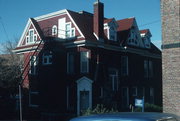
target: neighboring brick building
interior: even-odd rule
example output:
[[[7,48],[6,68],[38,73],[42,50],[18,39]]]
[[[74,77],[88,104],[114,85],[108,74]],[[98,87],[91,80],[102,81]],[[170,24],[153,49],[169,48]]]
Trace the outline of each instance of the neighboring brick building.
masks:
[[[162,96],[161,57],[161,52],[151,41],[151,33],[149,29],[139,30],[138,25],[135,18],[129,18],[120,20],[116,20],[113,18],[104,18],[104,4],[100,2],[94,2],[94,14],[83,11],[81,12],[76,12],[68,10],[63,10],[52,13],[34,18],[30,18],[23,33],[15,52],[24,56],[23,88],[29,88],[29,107],[34,108],[40,108],[43,119],[54,118],[60,116],[80,114],[82,110],[96,106],[98,104],[103,104],[109,108],[114,108],[120,111],[130,111],[129,106],[130,104],[134,105],[135,98],[140,98],[145,97],[145,102],[158,105],[161,105],[162,101]]]
[[[161,4],[162,24],[162,35],[163,39],[162,50],[162,58],[163,78],[163,111],[180,115],[180,0],[161,0]]]

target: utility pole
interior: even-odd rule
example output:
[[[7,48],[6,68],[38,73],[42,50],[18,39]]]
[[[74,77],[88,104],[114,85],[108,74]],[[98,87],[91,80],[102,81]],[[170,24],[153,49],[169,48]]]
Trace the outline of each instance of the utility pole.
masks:
[[[21,84],[19,84],[19,117],[20,121],[22,121],[22,96],[21,93],[22,95],[21,90]]]

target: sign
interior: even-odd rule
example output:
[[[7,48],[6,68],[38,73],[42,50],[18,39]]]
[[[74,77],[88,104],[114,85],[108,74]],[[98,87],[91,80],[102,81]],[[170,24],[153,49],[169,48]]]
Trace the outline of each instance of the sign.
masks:
[[[139,107],[143,107],[143,99],[135,99],[135,106]]]

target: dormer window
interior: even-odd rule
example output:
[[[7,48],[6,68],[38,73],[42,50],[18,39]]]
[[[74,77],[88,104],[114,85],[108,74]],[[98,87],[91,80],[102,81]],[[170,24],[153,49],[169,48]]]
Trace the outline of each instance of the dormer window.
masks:
[[[65,36],[66,38],[75,37],[75,28],[72,28],[72,26],[70,22],[68,23],[66,23],[65,30]]]
[[[57,26],[55,24],[52,28],[52,35],[57,35]]]
[[[117,39],[116,38],[117,34],[115,29],[113,28],[115,27],[110,27],[109,30],[109,40],[116,41]]]
[[[28,44],[29,43],[33,43],[33,42],[37,41],[37,34],[34,33],[34,29],[30,29],[27,36],[26,37],[26,43]]]

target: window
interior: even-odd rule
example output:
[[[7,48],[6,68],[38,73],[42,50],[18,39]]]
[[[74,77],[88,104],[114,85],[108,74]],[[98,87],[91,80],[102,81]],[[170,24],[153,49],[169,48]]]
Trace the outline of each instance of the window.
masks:
[[[39,98],[39,93],[38,92],[34,92],[30,91],[29,96],[29,106],[32,107],[38,107],[39,103],[39,99],[38,96]]]
[[[133,87],[132,90],[132,94],[133,96],[137,96],[137,87]]]
[[[34,29],[30,29],[27,36],[26,37],[26,43],[33,43],[33,42],[37,41],[37,34],[34,33]]]
[[[126,108],[129,107],[129,89],[127,87],[123,87],[122,90],[122,107]]]
[[[74,73],[74,69],[75,63],[74,64],[75,60],[74,58],[75,54],[71,52],[67,54],[67,73],[71,74]]]
[[[67,24],[66,25],[66,33],[65,31],[66,38],[67,38],[71,37],[71,33],[70,35],[71,31],[71,26],[70,25],[72,24],[69,23]]]
[[[66,106],[68,110],[69,108],[69,86],[67,86],[66,89],[66,101],[67,105]]]
[[[153,104],[154,104],[154,88],[150,88],[150,103]]]
[[[88,73],[89,71],[89,59],[88,61],[89,57],[89,52],[81,52],[81,56],[80,54],[81,59],[79,60],[81,60],[80,65],[81,63],[81,73]]]
[[[123,76],[127,76],[128,74],[128,56],[122,56],[121,59],[121,73]]]
[[[111,82],[113,92],[114,91],[118,91],[119,84],[118,79],[118,70],[116,69],[110,69],[109,72],[109,79]]]
[[[148,77],[148,61],[146,60],[144,60],[144,77]]]
[[[71,31],[71,37],[75,37],[75,28],[72,28]]]
[[[149,77],[153,77],[153,65],[152,61],[149,61]]]
[[[57,26],[55,24],[52,28],[52,35],[57,35]]]
[[[116,41],[116,30],[112,27],[110,27],[109,32],[109,39],[115,41]]]
[[[33,42],[34,30],[30,30],[29,33],[29,42]]]
[[[148,78],[149,77],[153,77],[153,65],[152,61],[148,60],[144,60],[144,77]]]
[[[30,68],[29,73],[34,75],[37,74],[37,68],[38,60],[36,56],[30,56]]]
[[[43,65],[47,65],[52,64],[52,52],[50,50],[49,52],[45,52],[44,51],[42,60],[43,62],[42,63]]]

